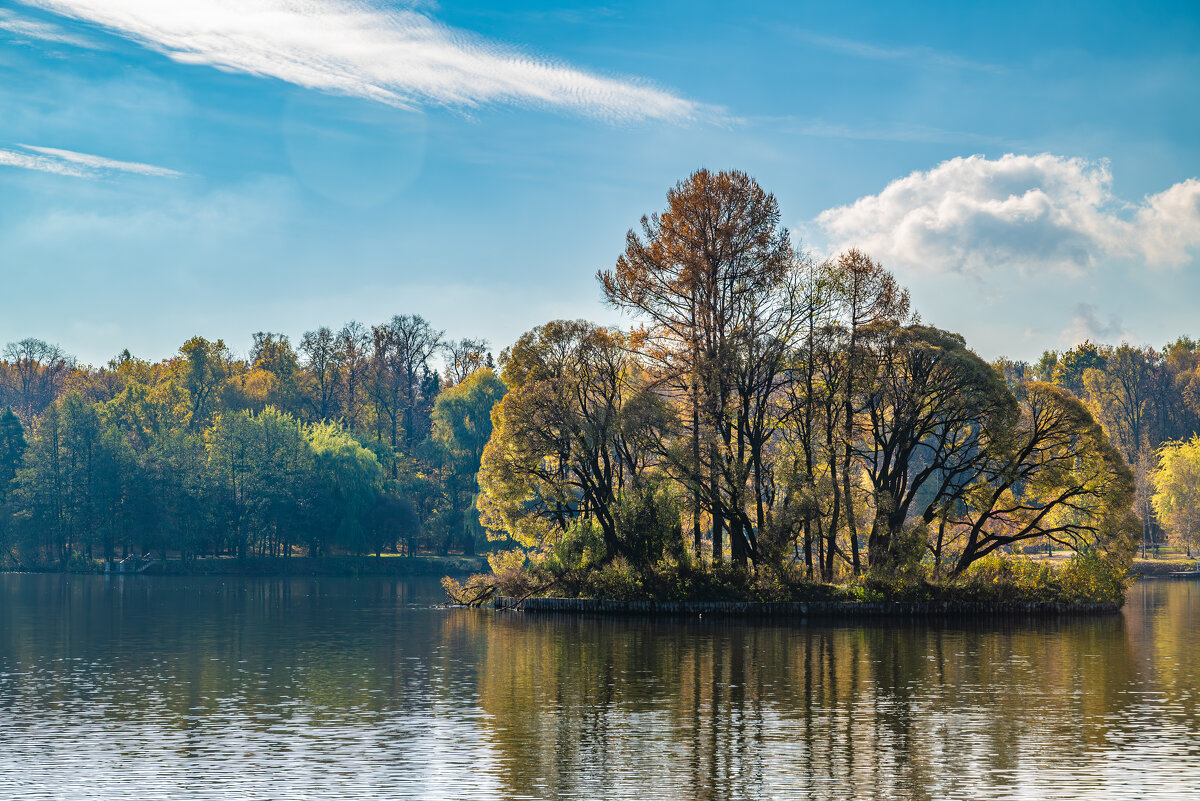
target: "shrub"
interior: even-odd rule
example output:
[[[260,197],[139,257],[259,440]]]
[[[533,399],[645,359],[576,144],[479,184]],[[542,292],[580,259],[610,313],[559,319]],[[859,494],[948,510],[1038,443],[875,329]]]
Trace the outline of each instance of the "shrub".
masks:
[[[1130,584],[1127,567],[1095,551],[1087,551],[1074,555],[1060,572],[1059,579],[1065,600],[1115,603],[1120,604],[1124,602],[1126,592]]]

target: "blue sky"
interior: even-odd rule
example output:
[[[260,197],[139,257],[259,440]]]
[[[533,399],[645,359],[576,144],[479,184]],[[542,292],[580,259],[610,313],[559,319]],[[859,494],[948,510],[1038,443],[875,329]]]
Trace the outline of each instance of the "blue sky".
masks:
[[[533,325],[564,316],[617,321],[601,303],[594,273],[612,265],[639,216],[662,208],[666,189],[698,167],[745,169],[778,197],[789,229],[818,255],[859,244],[901,276],[926,322],[963,333],[981,355],[1024,358],[1089,337],[1160,345],[1181,333],[1200,334],[1195,314],[1200,286],[1200,11],[1194,4],[1006,3],[903,4],[634,2],[584,9],[547,3],[174,0],[0,0],[0,343],[34,335],[58,343],[85,362],[103,363],[125,346],[149,359],[168,356],[193,334],[219,338],[243,352],[257,329],[299,336],[307,329],[419,312],[451,337],[486,336],[498,350]]]

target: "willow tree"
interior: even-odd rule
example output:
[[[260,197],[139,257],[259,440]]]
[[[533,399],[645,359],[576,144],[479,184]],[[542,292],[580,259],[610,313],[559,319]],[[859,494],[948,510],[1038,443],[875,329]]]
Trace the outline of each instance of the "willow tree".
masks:
[[[431,439],[436,444],[442,486],[449,502],[442,516],[449,534],[463,541],[464,553],[473,553],[478,525],[474,511],[478,492],[477,477],[484,449],[492,433],[492,410],[505,394],[507,388],[491,368],[481,367],[459,382],[439,393],[432,412],[433,425]]]
[[[1004,546],[1039,539],[1052,541],[1076,552],[1092,549],[1111,550],[1122,559],[1132,555],[1131,538],[1137,526],[1131,512],[1134,488],[1132,473],[1084,404],[1067,391],[1051,384],[1031,382],[1018,387],[1019,417],[1012,425],[990,430],[977,475],[958,493],[949,525],[959,554],[950,575],[958,575],[975,561]],[[926,511],[927,522],[934,518],[932,510]]]
[[[653,398],[635,389],[631,378],[637,367],[622,334],[582,321],[554,321],[525,334],[504,355],[503,379],[509,390],[493,411],[493,432],[483,452],[479,476],[481,520],[486,528],[534,550],[554,546],[577,518],[593,520],[600,528],[609,557],[627,551],[618,529],[617,506],[624,490],[640,487],[650,451],[637,438],[655,430],[663,422]]]
[[[902,537],[906,523],[916,514],[929,521],[942,501],[972,481],[983,468],[984,449],[990,434],[1016,422],[1016,402],[1001,377],[985,362],[968,349],[960,336],[931,327],[883,325],[867,332],[865,345],[874,373],[854,402],[862,408],[853,450],[870,490],[873,516],[868,540],[868,555],[871,566],[894,570],[900,564],[909,545]]]

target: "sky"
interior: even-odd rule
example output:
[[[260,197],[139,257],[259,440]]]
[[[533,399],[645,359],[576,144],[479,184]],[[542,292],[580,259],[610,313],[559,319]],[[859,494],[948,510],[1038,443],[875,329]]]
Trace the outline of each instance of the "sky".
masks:
[[[101,365],[125,348],[144,358],[164,359],[194,334],[219,339],[245,354],[254,331],[280,331],[298,342],[305,330],[419,313],[449,337],[486,337],[497,353],[528,329],[559,317],[623,322],[603,301],[594,274],[613,265],[642,215],[663,209],[667,190],[698,168],[744,170],[777,197],[792,238],[819,259],[857,245],[897,274],[926,323],[961,333],[981,356],[1036,360],[1042,351],[1092,340],[1158,345],[1200,330],[1200,6],[1191,3],[983,3],[629,2],[590,7],[534,2],[353,2],[346,0],[0,0],[0,344],[32,336],[58,344],[85,363]]]

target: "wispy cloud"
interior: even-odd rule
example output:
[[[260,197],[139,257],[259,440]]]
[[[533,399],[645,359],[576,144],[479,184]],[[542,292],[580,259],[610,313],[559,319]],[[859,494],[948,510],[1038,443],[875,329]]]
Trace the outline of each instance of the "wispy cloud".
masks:
[[[946,68],[995,73],[1005,72],[1002,66],[973,60],[922,46],[894,48],[881,46],[865,42],[820,34],[800,29],[793,29],[792,33],[798,38],[823,49],[869,60],[916,63]]]
[[[149,164],[116,160],[90,154],[54,148],[17,144],[15,149],[0,149],[0,165],[32,170],[73,177],[90,178],[100,177],[107,173],[118,172],[156,177],[180,177],[180,172]]]
[[[658,119],[679,123],[717,112],[639,80],[615,78],[587,72],[440,24],[415,7],[398,8],[345,0],[23,0],[30,5],[65,16],[94,23],[183,63],[206,65],[228,71],[270,77],[307,88],[356,96],[400,106],[427,104],[466,108],[489,104],[514,104],[556,108],[614,120]]]
[[[789,116],[757,119],[773,125],[784,133],[815,138],[914,143],[963,144],[993,147],[1005,143],[1000,137],[982,135],[977,133],[944,129],[925,125],[902,122],[870,123],[854,125],[829,122],[818,119],[805,119]]]
[[[0,9],[0,31],[5,31],[20,38],[69,45],[79,47],[94,48],[97,44],[87,39],[70,33],[57,26],[44,22],[23,17],[7,9]]]
[[[1060,332],[1059,342],[1066,347],[1072,347],[1087,340],[1104,343],[1109,343],[1121,340],[1129,341],[1134,339],[1126,329],[1120,317],[1114,314],[1103,316],[1096,305],[1088,303],[1077,303],[1074,308],[1070,324]]]
[[[1079,274],[1106,260],[1134,260],[1150,266],[1179,267],[1200,256],[1200,179],[1188,179],[1134,203],[1120,200],[1111,193],[1112,175],[1106,162],[1094,162],[1042,153],[1034,156],[1010,154],[991,160],[979,155],[946,161],[927,171],[918,171],[889,183],[881,192],[821,213],[816,220],[835,249],[858,245],[894,266],[935,273],[983,273],[997,269],[1029,274],[1050,268]]]

